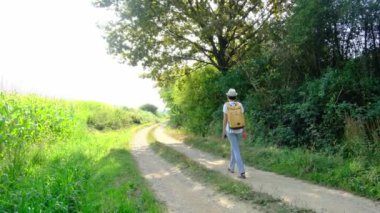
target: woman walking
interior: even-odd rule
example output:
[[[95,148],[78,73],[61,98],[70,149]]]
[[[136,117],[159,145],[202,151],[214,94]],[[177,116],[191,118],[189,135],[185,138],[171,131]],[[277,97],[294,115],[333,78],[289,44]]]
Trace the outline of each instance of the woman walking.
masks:
[[[222,137],[223,139],[227,136],[231,146],[231,158],[228,169],[233,174],[235,169],[235,165],[236,163],[239,173],[239,177],[244,179],[246,178],[245,173],[244,164],[240,153],[239,144],[242,138],[242,134],[244,130],[244,123],[245,125],[244,116],[244,109],[241,103],[236,101],[237,95],[238,95],[235,89],[232,88],[226,93],[228,101],[223,106],[223,111],[224,115],[223,122],[223,130]]]

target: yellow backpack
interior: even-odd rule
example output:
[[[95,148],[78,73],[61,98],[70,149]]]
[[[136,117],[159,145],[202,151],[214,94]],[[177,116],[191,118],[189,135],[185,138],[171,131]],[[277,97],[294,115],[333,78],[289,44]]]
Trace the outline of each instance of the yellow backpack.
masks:
[[[228,103],[230,102],[226,102],[227,106],[227,114],[228,118],[229,128],[234,129],[240,129],[244,127],[245,126],[245,122],[244,115],[242,112],[242,107],[240,103],[236,102],[235,106],[232,106]]]

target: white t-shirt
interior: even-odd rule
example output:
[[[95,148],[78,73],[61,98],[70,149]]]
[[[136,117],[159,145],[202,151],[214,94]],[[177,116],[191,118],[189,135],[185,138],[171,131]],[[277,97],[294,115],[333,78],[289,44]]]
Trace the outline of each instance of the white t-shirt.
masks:
[[[229,133],[241,133],[243,132],[243,128],[241,129],[230,129],[229,126],[228,121],[226,127],[226,132]],[[241,107],[242,113],[244,113],[244,109],[242,104],[238,102],[233,101],[231,101],[229,102],[230,106],[234,106],[238,103],[242,106]],[[227,104],[226,102],[223,106],[223,113],[226,114],[227,114]]]

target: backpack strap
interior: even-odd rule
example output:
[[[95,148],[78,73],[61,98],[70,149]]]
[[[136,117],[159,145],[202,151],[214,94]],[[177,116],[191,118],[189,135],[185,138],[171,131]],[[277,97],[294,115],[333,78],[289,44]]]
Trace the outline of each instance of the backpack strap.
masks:
[[[227,102],[225,103],[227,107],[227,110],[232,107],[242,106],[241,105],[241,103],[236,101],[235,104],[235,106],[231,106],[230,103],[231,102]]]
[[[227,108],[227,111],[230,107],[230,106],[229,102],[225,102],[225,104]]]

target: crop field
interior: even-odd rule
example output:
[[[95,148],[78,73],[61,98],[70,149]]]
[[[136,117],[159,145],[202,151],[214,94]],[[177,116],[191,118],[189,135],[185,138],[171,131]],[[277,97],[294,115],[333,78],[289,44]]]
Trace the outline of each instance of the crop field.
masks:
[[[145,211],[149,210],[160,211],[161,205],[155,198],[141,176],[129,151],[128,143],[134,131],[138,130],[138,125],[157,121],[157,117],[150,113],[134,109],[118,108],[103,104],[92,102],[57,100],[30,95],[26,96],[12,93],[0,93],[0,212],[34,212],[39,211],[58,212],[82,211],[86,212],[101,211]]]

